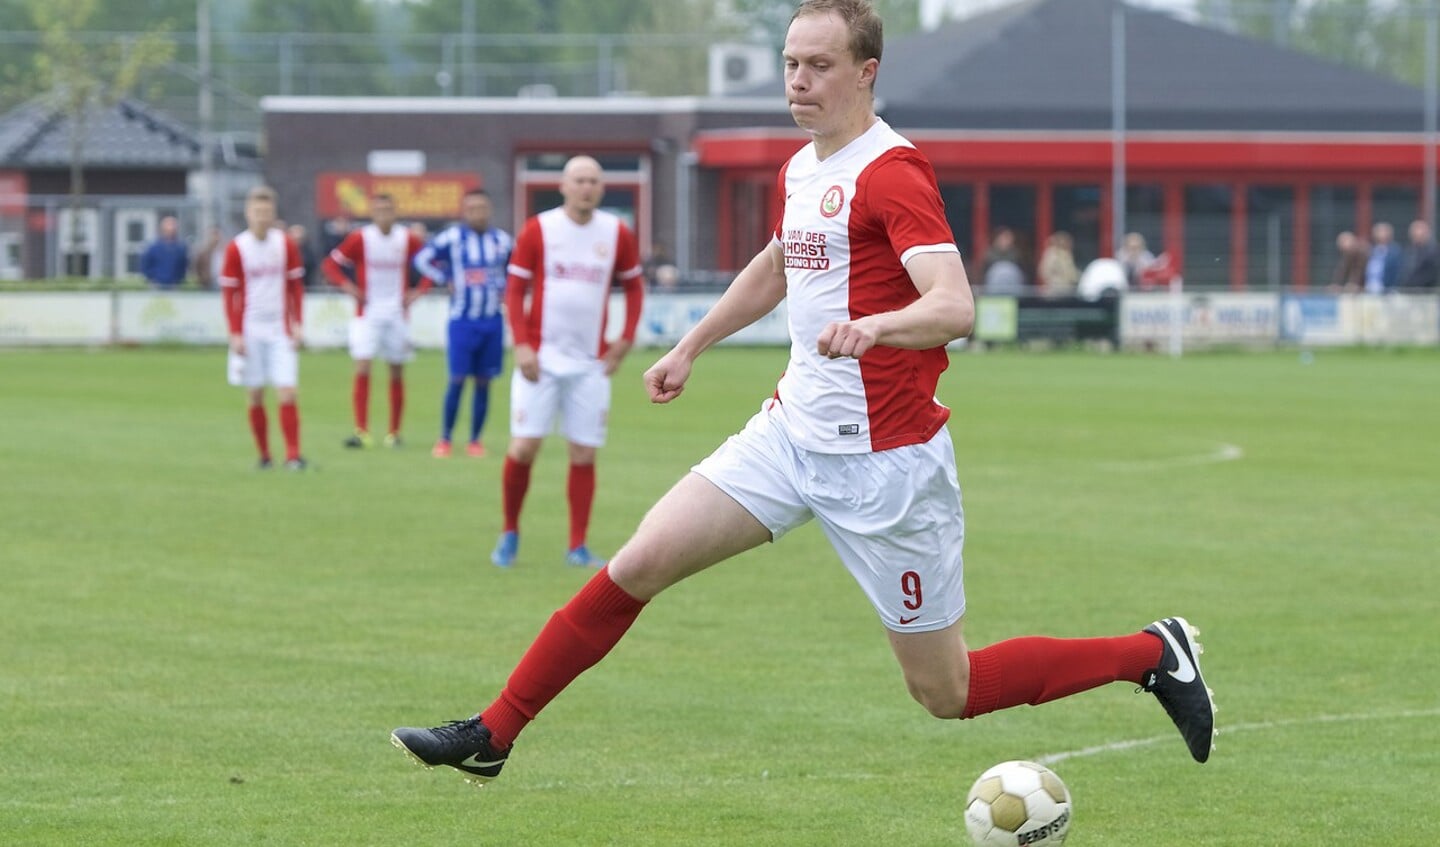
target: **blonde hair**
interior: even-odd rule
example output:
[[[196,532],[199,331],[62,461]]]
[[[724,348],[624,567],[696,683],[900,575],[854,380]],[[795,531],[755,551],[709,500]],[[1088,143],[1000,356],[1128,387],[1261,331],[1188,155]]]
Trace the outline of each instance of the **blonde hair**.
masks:
[[[791,23],[803,16],[833,13],[840,17],[850,31],[849,48],[854,58],[862,63],[870,59],[880,60],[883,50],[883,22],[868,0],[803,0],[792,15]]]
[[[268,186],[264,185],[253,186],[247,193],[246,198],[246,203],[255,202],[265,202],[276,203],[276,192]]]

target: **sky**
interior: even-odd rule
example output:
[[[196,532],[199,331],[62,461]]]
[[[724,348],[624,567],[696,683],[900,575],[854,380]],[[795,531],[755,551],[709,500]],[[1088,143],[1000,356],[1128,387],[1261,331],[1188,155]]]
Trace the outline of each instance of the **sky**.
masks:
[[[1007,4],[1015,0],[921,0],[921,23],[928,28],[938,22],[939,18],[946,10],[957,16],[962,16]],[[1130,0],[1133,4],[1171,11],[1187,11],[1193,8],[1193,0]]]

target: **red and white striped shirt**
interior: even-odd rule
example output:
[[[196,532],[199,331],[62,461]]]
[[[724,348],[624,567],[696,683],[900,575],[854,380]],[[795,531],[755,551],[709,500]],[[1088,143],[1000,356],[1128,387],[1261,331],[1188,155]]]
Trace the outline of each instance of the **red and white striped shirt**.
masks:
[[[350,233],[326,258],[321,269],[332,283],[340,285],[347,280],[346,270],[354,272],[354,282],[361,292],[361,299],[357,303],[357,317],[367,313],[396,314],[403,311],[403,299],[411,262],[424,243],[404,226],[393,225],[388,234],[372,223]],[[422,277],[421,291],[428,289],[431,283],[428,277]]]
[[[270,228],[262,240],[246,229],[227,245],[220,280],[228,324],[232,334],[285,334],[301,323],[304,282],[304,266],[296,245],[279,228]]]
[[[798,151],[781,171],[779,181],[784,214],[773,236],[784,252],[791,350],[789,363],[775,393],[784,407],[783,419],[796,445],[821,454],[873,452],[928,441],[946,422],[950,411],[934,398],[939,376],[949,364],[943,346],[920,351],[877,346],[859,358],[828,359],[817,352],[817,338],[827,324],[902,309],[920,297],[903,264],[919,252],[957,252],[931,165],[908,141],[879,120],[862,135],[821,162],[812,143]]]
[[[632,341],[641,315],[644,282],[637,241],[632,231],[615,214],[597,209],[588,223],[579,225],[560,206],[530,218],[517,237],[508,268],[506,308],[514,343],[536,347],[541,368],[554,373],[572,373],[595,365],[606,352],[605,327],[611,284],[618,280],[625,288],[627,313],[622,336]]]

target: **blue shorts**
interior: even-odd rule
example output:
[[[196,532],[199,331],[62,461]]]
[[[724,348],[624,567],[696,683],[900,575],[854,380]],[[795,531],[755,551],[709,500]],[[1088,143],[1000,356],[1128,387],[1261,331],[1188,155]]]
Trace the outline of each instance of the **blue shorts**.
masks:
[[[494,379],[502,372],[504,332],[503,325],[497,322],[493,325],[453,321],[448,326],[447,356],[449,375],[453,378],[462,378],[471,376],[482,379]]]

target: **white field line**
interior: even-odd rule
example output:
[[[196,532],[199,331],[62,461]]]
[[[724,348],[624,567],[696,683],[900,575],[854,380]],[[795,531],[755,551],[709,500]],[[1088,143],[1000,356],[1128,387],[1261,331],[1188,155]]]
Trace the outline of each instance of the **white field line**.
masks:
[[[1229,444],[1222,444],[1210,452],[1142,460],[1106,462],[1099,463],[1102,470],[1140,472],[1220,463],[1239,460],[1244,457],[1244,451],[1240,446]]]
[[[1222,723],[1217,728],[1217,737],[1239,732],[1265,731],[1294,726],[1430,718],[1440,716],[1440,708],[1431,709],[1349,714],[1345,715],[1321,715],[1309,717],[1228,725]],[[1177,740],[1174,732],[1163,735],[1145,738],[1124,740],[1068,751],[1053,753],[1038,757],[1035,761],[1046,766],[1072,759],[1127,750]],[[1224,741],[1217,739],[1217,746]]]

